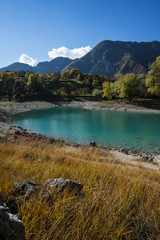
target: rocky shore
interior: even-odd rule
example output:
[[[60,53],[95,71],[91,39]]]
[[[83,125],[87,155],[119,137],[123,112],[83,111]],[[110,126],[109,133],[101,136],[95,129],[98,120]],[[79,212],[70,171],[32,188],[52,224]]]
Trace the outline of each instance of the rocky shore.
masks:
[[[0,103],[0,112],[4,111],[10,114],[14,114],[33,110],[47,108],[59,106],[66,106],[81,107],[87,109],[103,110],[118,111],[122,111],[146,113],[155,113],[160,114],[160,109],[154,109],[146,107],[134,105],[130,103],[131,104],[121,101],[123,102],[117,101],[106,102],[96,101],[70,101],[72,102],[66,101],[61,101],[52,103],[41,101],[43,102],[37,101],[33,101],[35,102],[12,103]]]
[[[102,103],[96,102],[74,102],[59,102],[55,103],[41,102],[35,102],[15,103],[14,105],[8,104],[0,104],[0,138],[9,138],[14,140],[19,139],[23,137],[28,138],[42,139],[47,141],[50,143],[58,142],[63,145],[77,147],[84,146],[79,144],[71,142],[67,142],[62,140],[56,139],[39,134],[31,132],[19,126],[13,125],[10,120],[10,115],[20,113],[37,109],[47,108],[59,106],[69,106],[82,107],[88,109],[95,109],[99,110],[104,109],[104,110],[125,111],[135,112],[156,113],[160,114],[160,110],[149,109],[141,107],[130,105],[120,104],[118,103],[113,105],[111,104],[106,105]],[[143,159],[143,161],[148,162],[159,165],[160,161],[160,154],[132,150],[123,148],[115,148],[106,146],[106,147],[97,146],[95,142],[88,143],[88,147],[99,148],[106,150],[104,151],[109,151],[116,156],[121,153],[123,156],[131,156],[131,161],[134,157]]]

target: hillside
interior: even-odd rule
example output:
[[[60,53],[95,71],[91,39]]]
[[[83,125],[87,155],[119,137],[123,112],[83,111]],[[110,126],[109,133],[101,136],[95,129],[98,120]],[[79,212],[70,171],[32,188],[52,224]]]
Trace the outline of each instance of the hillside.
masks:
[[[6,67],[0,69],[0,72],[7,71],[7,70],[12,71],[22,70],[27,71],[38,72],[42,74],[49,73],[47,72],[53,73],[64,72],[70,70],[74,68],[79,69],[81,73],[96,74],[112,77],[119,71],[124,74],[127,73],[131,73],[131,72],[136,74],[145,73],[148,71],[148,65],[157,59],[155,58],[160,55],[160,42],[156,41],[150,42],[132,42],[112,41],[106,40],[101,42],[96,46],[88,53],[84,57],[74,60],[67,58],[59,57],[54,59],[50,61],[46,61],[38,63],[37,66],[33,67],[26,64],[16,62]]]
[[[134,159],[135,165],[129,157],[127,161],[123,154],[116,156],[102,149],[84,146],[75,147],[54,142],[53,144],[45,140],[39,140],[28,138],[19,137],[18,139],[6,142],[6,140],[0,142],[0,168],[1,176],[0,181],[1,191],[5,201],[8,205],[13,204],[16,199],[22,199],[20,191],[18,197],[13,194],[15,184],[25,183],[28,182],[33,185],[42,184],[48,179],[59,178],[75,180],[83,184],[83,189],[81,195],[77,195],[66,191],[58,193],[51,189],[48,193],[46,187],[39,194],[31,189],[29,200],[25,199],[18,206],[19,215],[25,226],[27,240],[49,239],[132,239],[160,239],[160,221],[159,223],[160,196],[160,177],[158,171],[149,169],[145,166],[141,159]]]
[[[83,73],[92,73],[96,74],[105,75],[112,77],[119,71],[124,74],[127,73],[136,73],[134,74],[146,73],[148,69],[148,65],[154,61],[155,61],[156,57],[160,55],[160,42],[156,41],[150,42],[133,42],[111,41],[106,40],[101,42],[87,54],[83,57],[71,63],[66,67],[64,68],[62,72],[75,68],[79,69]]]
[[[49,73],[47,72],[53,73],[57,73],[59,72],[74,60],[68,58],[58,57],[48,62],[48,61],[41,62],[36,65],[38,66],[33,67],[27,64],[22,63],[18,62],[12,64],[6,67],[0,69],[0,72],[7,71],[20,71],[22,70],[27,71],[38,72],[42,74]]]
[[[51,73],[57,73],[59,72],[69,64],[73,62],[74,61],[68,58],[59,57],[54,59],[49,62],[45,61],[47,62],[42,62],[38,63],[36,67],[35,66],[33,72],[38,72],[42,74],[50,72]]]

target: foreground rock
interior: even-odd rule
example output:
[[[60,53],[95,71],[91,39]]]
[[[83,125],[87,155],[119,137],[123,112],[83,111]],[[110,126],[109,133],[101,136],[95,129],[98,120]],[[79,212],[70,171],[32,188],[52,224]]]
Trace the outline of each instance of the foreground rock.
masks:
[[[44,182],[44,186],[48,188],[52,188],[50,189],[58,191],[60,192],[64,192],[62,191],[67,190],[69,192],[74,192],[75,194],[79,194],[83,188],[83,186],[80,182],[69,180],[71,179],[56,178],[58,179],[49,179]]]
[[[23,203],[28,204],[28,201],[31,201],[31,198],[36,195],[40,195],[41,200],[44,199],[42,200],[50,201],[52,193],[54,192],[59,193],[66,191],[69,193],[73,193],[76,195],[80,195],[83,188],[82,184],[76,181],[73,181],[69,179],[57,178],[49,179],[44,182],[44,184],[39,184],[32,182],[23,182],[15,185],[8,200],[7,205],[10,209],[13,214],[17,214],[18,212],[18,205]]]
[[[61,193],[65,191],[67,191],[67,193],[73,193],[77,195],[81,194],[81,190],[83,189],[83,185],[79,182],[70,180],[71,179],[56,178],[54,178],[46,180],[43,184],[39,184],[32,182],[23,182],[15,185],[15,186],[12,191],[6,206],[4,202],[2,195],[0,191],[0,239],[5,240],[24,240],[25,238],[25,228],[21,220],[19,220],[16,214],[18,213],[18,205],[21,204],[25,203],[27,205],[29,200],[30,201],[31,201],[33,196],[40,194],[41,199],[44,199],[49,201],[52,194],[52,192],[56,192]],[[34,197],[33,200],[34,202]]]
[[[10,209],[5,205],[1,192],[0,193],[0,239],[3,240],[25,240],[25,228],[21,220],[19,220],[17,216],[13,214],[10,213]]]
[[[31,196],[32,196],[39,190],[40,186],[39,184],[32,182],[21,182],[23,183],[16,184],[11,193],[11,195],[8,200],[7,205],[10,209],[13,214],[17,214],[18,210],[18,204],[22,204],[25,201],[26,204]]]

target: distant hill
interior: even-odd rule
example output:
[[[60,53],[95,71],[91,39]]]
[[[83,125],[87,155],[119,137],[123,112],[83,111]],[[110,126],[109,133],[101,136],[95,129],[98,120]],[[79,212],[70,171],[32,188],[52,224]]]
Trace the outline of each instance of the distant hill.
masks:
[[[150,42],[132,42],[112,41],[106,40],[101,42],[95,47],[91,51],[81,58],[74,61],[64,68],[62,72],[75,68],[79,69],[83,73],[91,73],[113,77],[116,72],[119,71],[123,73],[123,74],[132,72],[136,74],[145,73],[148,69],[148,65],[154,61],[155,61],[156,57],[160,55],[160,42],[156,41]]]
[[[30,71],[34,71],[32,69],[34,68],[30,66],[30,65],[18,62],[16,62],[6,67],[2,68],[0,68],[0,72],[7,71],[19,71],[17,70],[21,71],[19,70]]]
[[[27,71],[38,72],[42,74],[50,72],[51,73],[56,73],[62,71],[63,67],[64,68],[73,61],[74,60],[72,60],[68,58],[59,57],[47,62],[48,61],[38,63],[37,66],[33,67],[27,64],[22,63],[18,62],[12,64],[6,67],[0,69],[0,72],[7,71],[13,71],[22,70]]]
[[[62,69],[63,69],[68,65],[73,62],[73,60],[68,58],[59,57],[54,59],[49,62],[44,62],[38,63],[38,64],[35,68],[34,72],[38,72],[41,73],[41,74],[50,72],[51,73],[57,73],[62,71]]]
[[[0,69],[0,72],[10,70],[8,71],[18,70],[22,70],[42,73],[49,73],[47,72],[54,73],[61,72],[61,73],[74,68],[79,69],[81,73],[86,73],[104,75],[111,77],[113,77],[115,73],[119,71],[124,74],[133,72],[134,74],[146,73],[148,69],[148,65],[154,61],[155,61],[156,57],[160,55],[160,42],[156,41],[150,42],[134,42],[112,41],[106,40],[101,42],[96,46],[88,53],[80,59],[72,60],[68,58],[59,57],[52,60],[48,62],[47,61],[38,63],[37,66],[33,67],[26,64],[16,62],[6,67]]]

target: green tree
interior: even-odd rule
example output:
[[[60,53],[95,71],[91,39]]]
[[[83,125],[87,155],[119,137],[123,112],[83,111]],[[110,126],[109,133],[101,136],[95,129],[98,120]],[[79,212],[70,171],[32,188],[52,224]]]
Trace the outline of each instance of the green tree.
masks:
[[[98,89],[93,89],[92,94],[93,97],[100,98],[102,97],[102,90]]]
[[[153,95],[160,96],[160,56],[156,58],[156,61],[151,64],[149,69],[150,69],[146,77],[146,84],[148,92],[152,94]]]
[[[129,100],[130,102],[130,100],[138,95],[139,95],[139,83],[137,75],[136,75],[133,73],[129,73],[124,75],[120,73],[116,73],[118,74],[115,74],[116,81],[115,82],[114,88],[116,93],[117,93],[118,97],[123,98],[125,98]]]
[[[145,74],[141,74],[137,76],[139,83],[139,96],[142,97],[146,97],[148,95],[147,88],[145,82],[146,78],[145,80],[146,77]]]

